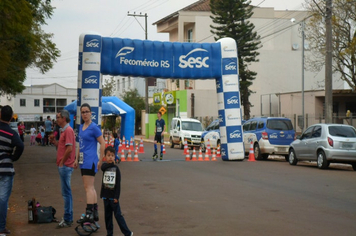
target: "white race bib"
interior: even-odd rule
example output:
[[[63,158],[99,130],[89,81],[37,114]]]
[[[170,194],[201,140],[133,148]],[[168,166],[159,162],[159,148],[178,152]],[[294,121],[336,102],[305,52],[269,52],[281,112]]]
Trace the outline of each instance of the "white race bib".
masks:
[[[162,132],[162,127],[157,127],[157,132]]]
[[[112,185],[114,186],[116,182],[116,172],[110,171],[105,171],[103,177],[103,183],[106,185]]]
[[[78,162],[79,164],[83,164],[84,162],[84,157],[83,152],[80,152],[79,154],[79,158]]]

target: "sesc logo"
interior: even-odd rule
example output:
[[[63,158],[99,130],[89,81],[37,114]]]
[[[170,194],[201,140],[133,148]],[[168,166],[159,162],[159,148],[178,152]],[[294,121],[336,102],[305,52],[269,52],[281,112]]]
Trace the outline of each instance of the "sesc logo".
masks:
[[[120,56],[124,56],[133,52],[135,48],[133,47],[125,47],[121,48],[118,52],[115,57],[116,58]]]
[[[188,67],[191,68],[203,68],[201,67],[209,68],[209,65],[206,64],[206,61],[209,60],[209,57],[203,57],[205,58],[199,57],[188,57],[192,54],[196,52],[209,52],[206,50],[201,48],[197,48],[190,51],[190,52],[185,55],[180,56],[179,59],[180,64],[178,65],[179,67],[184,69]]]
[[[92,111],[91,115],[91,119],[95,121],[96,121],[96,117],[97,117],[94,111],[93,113]]]
[[[237,96],[233,96],[227,100],[227,104],[230,105],[235,104],[239,104],[239,98]]]
[[[93,39],[91,40],[86,43],[86,47],[89,48],[99,48],[99,40],[97,39]]]
[[[235,132],[230,133],[230,138],[233,139],[241,138],[241,132],[238,130],[233,131]]]
[[[89,77],[84,79],[84,84],[98,84],[98,80],[96,76],[94,75],[90,76]]]
[[[237,69],[237,64],[234,62],[230,62],[229,64],[225,65],[225,70],[228,71],[232,71],[232,70],[236,71]]]
[[[226,152],[225,148],[221,148],[221,154],[222,156],[226,156]]]

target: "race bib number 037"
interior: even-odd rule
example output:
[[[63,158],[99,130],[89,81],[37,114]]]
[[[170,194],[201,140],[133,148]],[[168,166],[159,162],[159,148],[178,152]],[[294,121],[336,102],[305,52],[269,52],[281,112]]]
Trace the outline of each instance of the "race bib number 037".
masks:
[[[106,184],[111,185],[115,185],[116,179],[116,172],[109,171],[105,171],[104,174],[103,179],[103,183]]]

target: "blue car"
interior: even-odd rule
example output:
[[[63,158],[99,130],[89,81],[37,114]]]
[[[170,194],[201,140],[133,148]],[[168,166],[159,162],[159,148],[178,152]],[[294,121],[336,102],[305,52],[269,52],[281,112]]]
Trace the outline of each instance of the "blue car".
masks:
[[[251,141],[253,146],[255,157],[257,159],[267,159],[269,155],[273,154],[278,155],[283,155],[288,162],[289,156],[289,149],[290,145],[295,139],[295,132],[291,120],[287,118],[281,117],[261,117],[257,118],[253,118],[247,121],[243,126],[243,133],[245,149],[246,152],[250,150]]]

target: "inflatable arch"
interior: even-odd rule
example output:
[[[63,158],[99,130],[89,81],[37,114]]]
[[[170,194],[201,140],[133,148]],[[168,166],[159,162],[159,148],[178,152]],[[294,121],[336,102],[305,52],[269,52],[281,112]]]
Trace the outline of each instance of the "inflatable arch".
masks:
[[[230,38],[224,38],[215,43],[186,43],[149,41],[104,37],[96,33],[85,33],[80,36],[79,45],[78,80],[78,93],[77,114],[80,114],[79,110],[82,103],[90,103],[94,115],[93,120],[96,124],[101,124],[102,88],[102,75],[169,78],[182,79],[216,79],[216,83],[218,103],[218,111],[220,122],[221,155],[223,160],[240,160],[244,159],[243,133],[241,123],[241,116],[237,51],[236,42]]]

